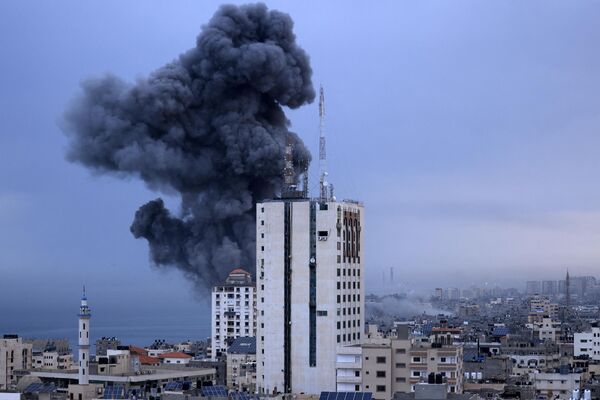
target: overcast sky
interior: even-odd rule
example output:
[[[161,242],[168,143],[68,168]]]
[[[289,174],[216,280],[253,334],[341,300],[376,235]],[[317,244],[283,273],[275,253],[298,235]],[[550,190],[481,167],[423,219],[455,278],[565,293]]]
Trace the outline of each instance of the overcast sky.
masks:
[[[298,41],[311,57],[315,86],[322,82],[326,89],[329,172],[339,198],[361,199],[366,204],[366,262],[368,286],[380,285],[383,272],[394,266],[396,283],[403,288],[463,285],[482,282],[517,285],[530,278],[560,279],[568,266],[574,275],[598,273],[600,262],[600,51],[600,2],[554,1],[416,1],[374,2],[321,1],[269,2],[269,6],[289,13],[294,20]],[[137,180],[92,175],[88,170],[65,161],[66,139],[58,127],[63,110],[78,91],[81,80],[111,72],[129,81],[144,76],[194,45],[198,33],[220,4],[212,1],[36,1],[0,1],[0,328],[18,316],[39,317],[77,302],[81,285],[86,282],[93,302],[119,313],[150,309],[190,315],[205,305],[177,272],[158,271],[149,265],[146,241],[134,239],[128,230],[137,207],[158,196]],[[293,127],[316,155],[318,139],[318,115],[316,103],[288,114]],[[177,198],[167,199],[170,208],[177,209]],[[317,180],[316,169],[312,174],[313,188]]]

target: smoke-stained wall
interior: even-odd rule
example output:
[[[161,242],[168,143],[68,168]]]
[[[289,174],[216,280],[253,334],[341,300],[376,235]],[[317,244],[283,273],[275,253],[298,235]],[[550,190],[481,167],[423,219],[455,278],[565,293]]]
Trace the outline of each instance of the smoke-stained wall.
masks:
[[[136,213],[130,230],[136,238],[145,238],[149,243],[151,258],[156,265],[179,268],[202,289],[224,279],[234,266],[254,270],[255,236],[255,202],[278,195],[282,185],[283,153],[287,140],[293,144],[296,170],[303,171],[308,165],[311,156],[299,137],[288,130],[289,124],[282,107],[296,108],[313,101],[315,94],[311,79],[312,72],[307,54],[296,44],[291,17],[261,4],[241,6],[222,6],[197,37],[196,46],[144,79],[129,84],[112,75],[82,83],[82,92],[65,113],[63,128],[69,139],[67,159],[97,171],[121,177],[134,176],[141,178],[151,189],[179,193],[182,207],[175,214],[167,210],[160,198],[147,202]]]

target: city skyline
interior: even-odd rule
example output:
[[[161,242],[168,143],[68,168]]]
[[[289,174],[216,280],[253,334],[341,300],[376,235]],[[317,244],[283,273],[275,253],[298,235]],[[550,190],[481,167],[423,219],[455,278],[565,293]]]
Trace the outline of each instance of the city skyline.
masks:
[[[600,193],[593,184],[598,168],[594,151],[600,140],[594,131],[597,124],[598,55],[592,51],[598,5],[587,3],[569,7],[538,2],[516,5],[457,3],[451,7],[386,3],[349,9],[336,4],[319,5],[308,10],[294,3],[268,3],[293,16],[298,43],[310,54],[315,86],[323,82],[328,94],[329,170],[339,196],[362,199],[367,206],[366,289],[379,287],[382,272],[394,266],[399,287],[427,289],[441,284],[429,281],[431,272],[444,277],[444,288],[462,282],[510,284],[525,281],[543,271],[551,279],[561,279],[567,266],[574,275],[592,275],[600,260],[598,203]],[[62,2],[51,6],[9,2],[0,5],[1,36],[7,38],[5,61],[0,67],[2,118],[0,124],[0,238],[5,250],[0,254],[2,326],[24,314],[42,316],[52,309],[68,310],[84,282],[104,308],[118,310],[125,299],[130,312],[148,315],[153,310],[175,310],[186,316],[209,301],[206,293],[197,293],[181,274],[149,267],[146,243],[132,238],[128,229],[137,206],[159,195],[138,181],[96,176],[64,160],[66,140],[60,130],[61,116],[83,80],[110,72],[130,80],[146,75],[192,46],[199,29],[218,8],[219,3],[184,4],[179,8],[164,8],[155,3],[137,7],[112,3],[71,7]],[[299,134],[313,153],[310,193],[317,194],[318,109],[315,103],[295,111],[286,110],[293,131]],[[157,288],[170,291],[169,304],[153,300]],[[18,304],[7,306],[7,300],[26,291],[31,294]],[[62,290],[48,300],[45,290],[57,286]],[[177,210],[177,200],[166,196],[168,207]],[[103,21],[116,16],[108,33]],[[66,27],[52,20],[67,20]],[[149,20],[156,29],[145,29]]]

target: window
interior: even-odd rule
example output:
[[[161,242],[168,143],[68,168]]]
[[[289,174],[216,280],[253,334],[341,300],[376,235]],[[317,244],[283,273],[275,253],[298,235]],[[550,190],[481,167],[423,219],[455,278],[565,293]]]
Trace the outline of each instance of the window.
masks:
[[[265,226],[264,225],[264,220],[261,220],[261,225]]]
[[[411,377],[420,377],[421,375],[421,371],[420,371],[415,370],[411,371]]]
[[[381,378],[385,378],[386,376],[386,371],[376,371],[376,377]]]
[[[376,385],[376,391],[379,392],[385,392],[386,390],[386,386],[384,385]]]
[[[381,364],[386,363],[386,357],[384,356],[379,356],[377,357],[376,358],[376,363]]]
[[[360,375],[360,371],[356,370],[355,373],[355,377],[359,377]]]
[[[261,212],[264,213],[264,207],[261,207]]]
[[[412,358],[412,363],[421,363],[421,357],[415,356],[413,357]]]
[[[397,382],[406,382],[406,378],[404,377],[396,377],[395,380]]]
[[[406,353],[406,349],[401,348],[397,348],[395,351],[396,354],[404,354]]]
[[[406,364],[404,363],[396,363],[396,368],[406,368]]]
[[[360,385],[355,385],[355,390],[356,392],[360,391]]]

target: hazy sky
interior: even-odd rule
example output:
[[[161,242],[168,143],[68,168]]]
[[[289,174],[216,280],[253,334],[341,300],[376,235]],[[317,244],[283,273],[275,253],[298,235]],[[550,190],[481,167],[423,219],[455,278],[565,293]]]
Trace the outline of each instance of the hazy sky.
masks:
[[[326,89],[329,172],[339,198],[358,198],[366,204],[366,266],[369,287],[381,284],[382,271],[394,266],[396,282],[404,287],[462,285],[478,281],[512,283],[535,277],[559,279],[568,265],[573,274],[598,274],[600,262],[600,51],[600,2],[556,1],[418,1],[379,2],[305,1],[268,2],[269,6],[292,14],[299,43],[311,56],[315,84],[323,83]],[[137,207],[159,195],[146,189],[140,181],[93,175],[87,170],[64,160],[66,140],[59,127],[61,115],[83,79],[111,72],[129,81],[144,76],[194,45],[195,37],[220,4],[212,1],[68,1],[36,2],[0,1],[0,328],[13,327],[15,318],[46,318],[76,305],[82,283],[88,286],[92,304],[117,315],[155,312],[204,319],[206,305],[194,297],[187,282],[177,273],[150,268],[146,241],[134,239],[128,229]],[[314,104],[288,114],[294,128],[316,155],[318,139],[317,108]],[[177,208],[177,198],[166,199],[172,210]],[[313,188],[317,180],[316,169],[312,174]]]

